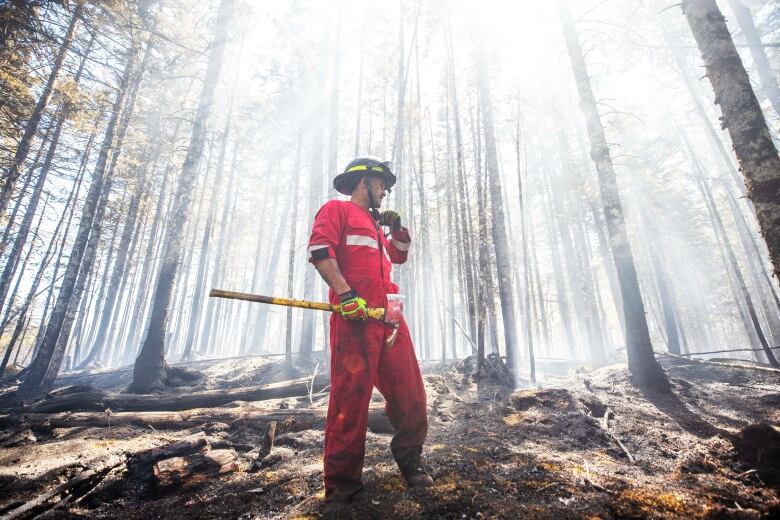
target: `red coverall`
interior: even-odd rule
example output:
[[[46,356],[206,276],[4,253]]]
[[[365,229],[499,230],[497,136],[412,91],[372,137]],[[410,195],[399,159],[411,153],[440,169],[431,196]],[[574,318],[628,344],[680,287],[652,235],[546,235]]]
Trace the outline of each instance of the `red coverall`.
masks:
[[[362,488],[361,477],[364,458],[369,403],[374,385],[386,399],[386,413],[396,432],[391,442],[391,449],[397,459],[412,450],[421,450],[427,431],[426,397],[419,367],[406,323],[402,319],[394,346],[385,346],[385,339],[392,331],[391,327],[377,320],[349,321],[336,312],[330,317],[331,386],[325,436],[324,471],[326,500],[346,499]],[[386,294],[396,294],[399,288],[390,280],[391,263],[405,263],[411,239],[406,228],[393,232],[389,241],[366,209],[350,201],[328,201],[317,213],[309,243],[310,262],[314,264],[326,258],[335,258],[341,272],[349,286],[365,299],[368,307],[386,307]],[[338,297],[331,288],[328,299],[334,304],[340,303]]]

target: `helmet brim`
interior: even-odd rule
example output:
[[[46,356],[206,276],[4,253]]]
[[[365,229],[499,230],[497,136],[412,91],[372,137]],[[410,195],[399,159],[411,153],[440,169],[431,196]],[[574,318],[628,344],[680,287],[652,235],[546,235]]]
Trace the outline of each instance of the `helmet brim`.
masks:
[[[394,174],[387,172],[372,172],[361,171],[359,172],[343,172],[336,176],[333,181],[333,185],[335,190],[344,195],[351,195],[364,175],[368,175],[381,178],[385,184],[385,189],[389,190],[396,184],[396,178]]]

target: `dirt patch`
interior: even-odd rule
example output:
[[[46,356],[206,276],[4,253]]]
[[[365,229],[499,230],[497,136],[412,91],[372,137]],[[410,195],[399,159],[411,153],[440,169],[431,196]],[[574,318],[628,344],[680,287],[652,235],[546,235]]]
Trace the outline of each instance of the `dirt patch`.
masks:
[[[623,367],[610,367],[558,381],[543,389],[509,392],[488,376],[475,383],[472,376],[456,367],[444,373],[426,375],[430,428],[425,454],[436,483],[427,490],[409,490],[399,474],[389,450],[390,435],[367,433],[364,477],[365,493],[350,512],[353,518],[770,518],[779,514],[777,480],[778,426],[776,410],[767,407],[780,392],[777,375],[743,368],[701,366],[694,363],[667,361],[664,366],[673,378],[674,393],[667,395],[644,393],[631,386]],[[198,482],[186,489],[151,490],[147,475],[112,470],[88,496],[51,513],[49,518],[163,518],[175,511],[177,518],[318,518],[322,505],[322,430],[288,430],[280,429],[273,448],[253,470],[236,471]],[[137,427],[13,431],[0,438],[0,513],[61,483],[86,468],[105,464],[110,457],[131,456],[142,449],[169,444],[203,430],[214,448],[234,449],[243,468],[251,468],[263,443],[265,424],[238,421],[234,424],[212,423],[186,430],[160,431]],[[227,363],[210,377],[215,381],[257,377],[258,371],[282,377],[284,367],[248,367],[245,375],[237,365]],[[276,406],[312,406],[308,398],[276,402]],[[326,406],[321,396],[313,403]]]

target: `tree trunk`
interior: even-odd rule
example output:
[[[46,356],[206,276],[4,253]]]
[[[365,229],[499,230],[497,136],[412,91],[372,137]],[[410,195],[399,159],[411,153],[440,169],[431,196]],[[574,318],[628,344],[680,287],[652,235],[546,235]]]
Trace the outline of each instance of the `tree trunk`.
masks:
[[[520,208],[523,273],[523,325],[528,352],[530,373],[530,382],[531,386],[536,386],[536,376],[534,347],[531,323],[531,285],[529,267],[529,260],[527,234],[527,223],[528,217],[525,198],[524,200],[523,163],[521,153],[520,114],[520,105],[518,100],[518,107],[516,123],[515,148],[517,168],[518,196]]]
[[[31,223],[36,210],[55,157],[63,126],[71,113],[71,109],[66,103],[58,112],[53,134],[36,183],[25,210],[25,215],[16,236],[10,253],[6,261],[6,265],[0,277],[0,306],[5,300],[7,290],[15,271],[20,256],[28,237]],[[74,77],[74,83],[78,85],[94,42],[96,32],[94,30],[83,53],[82,59]],[[87,144],[87,149],[90,146],[94,135],[94,131]],[[14,220],[12,216],[9,220],[7,232]],[[5,240],[4,235],[4,243],[0,249],[0,253],[4,252]]]
[[[143,393],[165,387],[166,381],[165,350],[165,339],[171,295],[180,260],[184,227],[189,214],[195,178],[202,156],[206,134],[206,127],[222,62],[222,57],[227,37],[227,32],[234,5],[234,0],[222,0],[220,4],[204,80],[204,84],[193,126],[190,143],[177,190],[176,205],[167,237],[165,254],[154,293],[150,322],[145,340],[135,364],[133,379],[130,388],[132,392]]]
[[[129,205],[122,233],[117,250],[117,257],[115,261],[108,286],[108,295],[102,307],[99,324],[87,358],[79,365],[84,366],[97,356],[100,350],[106,347],[107,332],[112,321],[115,317],[115,305],[120,292],[120,284],[125,273],[130,245],[136,225],[141,199],[145,193],[148,173],[146,169],[142,171]]]
[[[235,188],[236,180],[236,172],[238,164],[238,145],[234,143],[226,195],[224,199],[222,212],[218,226],[220,233],[216,249],[214,268],[214,275],[212,279],[212,287],[220,287],[223,275],[226,269],[225,262],[226,237],[236,236],[230,232],[229,219],[231,215],[236,194]],[[212,332],[218,323],[221,313],[216,311],[225,303],[221,300],[209,299],[206,305],[206,311],[198,344],[198,350],[202,352],[212,352]],[[217,174],[221,182],[223,175],[225,157],[227,150],[227,140],[230,135],[230,128],[232,113],[232,95],[227,120],[223,136],[224,142],[218,158]]]
[[[24,182],[20,190],[12,209],[10,213],[5,219],[5,228],[0,239],[0,254],[5,253],[7,247],[10,242],[16,218],[20,210],[24,209],[26,215],[26,208],[24,204],[25,195],[33,180],[35,171],[40,163],[41,156],[49,145],[52,132],[56,127],[56,123],[48,124],[39,146],[36,155],[28,167]],[[60,109],[58,116],[63,112]]]
[[[548,200],[555,196],[550,183],[544,183],[550,186],[550,190],[543,190],[543,205],[546,213],[544,219],[551,249],[551,259],[557,302],[565,337],[568,354],[572,359],[578,359],[578,347],[577,334],[573,327],[573,322],[561,259],[563,255],[560,251],[559,239],[554,224],[555,218],[553,214],[552,203]],[[552,174],[546,172],[548,176]]]
[[[447,29],[448,43],[447,48],[449,68],[449,96],[453,114],[456,163],[455,169],[456,177],[457,194],[455,198],[458,217],[456,225],[459,229],[458,247],[463,247],[463,256],[463,269],[465,277],[465,297],[469,323],[468,328],[472,342],[476,337],[476,324],[477,320],[476,307],[477,295],[474,271],[476,264],[472,254],[474,247],[473,231],[471,226],[472,222],[468,200],[463,149],[463,141],[459,107],[456,87],[454,53],[452,47],[452,37],[449,23]]]
[[[154,256],[155,246],[158,240],[158,230],[163,219],[162,214],[164,207],[163,201],[167,195],[166,190],[169,178],[168,171],[163,177],[158,199],[162,201],[156,205],[148,241],[143,258],[142,256],[143,265],[139,279],[139,291],[134,304],[134,310],[130,319],[130,324],[122,350],[129,353],[132,349],[132,354],[135,355],[135,350],[133,350],[133,346],[137,345],[137,331],[140,322],[145,322],[145,310],[148,297],[148,288],[150,280],[151,268],[154,262]]]
[[[20,392],[33,394],[38,392],[53,360],[68,308],[76,287],[77,280],[98,205],[105,184],[109,156],[112,151],[119,121],[130,81],[133,73],[138,48],[134,46],[128,52],[126,66],[116,94],[100,153],[96,163],[92,181],[83,209],[78,231],[71,252],[62,285],[52,313],[49,319],[43,339],[26,379],[20,388]]]
[[[566,0],[557,0],[565,39],[580,99],[580,107],[584,116],[591,144],[591,156],[595,164],[598,175],[598,180],[609,236],[621,291],[626,323],[626,338],[629,369],[637,386],[648,386],[669,387],[668,379],[654,356],[633,258],[630,247],[617,185],[617,181],[605,135],[600,119],[596,102],[591,86],[582,50],[576,32],[573,19]]]
[[[501,175],[499,169],[488,72],[484,54],[482,50],[482,41],[477,41],[477,65],[478,87],[484,125],[485,155],[490,192],[492,225],[491,229],[497,269],[499,300],[500,299],[507,360],[508,365],[517,375],[517,357],[520,349],[516,338],[515,307],[512,286],[512,258],[507,233],[503,203]]]
[[[295,255],[298,219],[298,208],[300,201],[296,196],[292,202],[293,208],[292,218],[290,220],[290,244],[288,254],[288,262],[287,297],[293,298],[295,271]],[[286,310],[285,345],[285,355],[288,366],[292,366],[293,321],[292,308],[288,307]],[[299,181],[300,175],[297,174],[300,170],[302,139],[303,139],[303,127],[302,123],[299,129],[294,166],[292,173],[293,177],[293,188],[292,193],[297,193],[299,188]]]
[[[762,42],[749,9],[739,0],[729,0],[730,5],[735,14],[736,20],[748,45],[762,89],[777,115],[780,116],[780,89],[776,80],[777,73],[772,70]]]
[[[780,159],[758,103],[738,53],[729,33],[723,16],[713,0],[683,0],[682,9],[701,52],[707,73],[723,115],[723,126],[728,129],[741,170],[745,178],[748,196],[754,204],[760,228],[768,246],[776,277],[780,277]]]
[[[181,359],[189,360],[191,355],[200,323],[200,312],[203,305],[204,289],[206,284],[209,252],[209,245],[212,233],[212,229],[221,187],[221,176],[222,170],[221,163],[217,170],[210,193],[211,198],[209,205],[206,222],[201,242],[199,261],[195,284],[195,291],[192,299],[188,327]]]
[[[751,296],[748,291],[746,284],[732,247],[726,234],[726,230],[718,211],[710,189],[703,178],[698,178],[699,187],[711,212],[711,215],[716,225],[716,228],[722,238],[728,260],[735,277],[740,292],[743,296],[751,322],[754,328],[759,341],[770,364],[774,367],[780,367],[780,365],[771,350],[761,325]]]
[[[322,201],[323,190],[323,171],[324,109],[323,100],[318,100],[312,108],[314,114],[312,118],[312,140],[311,175],[309,185],[308,208],[308,217],[306,221],[311,225]],[[309,357],[312,351],[315,337],[315,323],[317,316],[313,313],[305,313],[302,317],[299,353],[304,357]],[[304,271],[304,299],[313,299],[315,294],[315,288],[320,286],[319,280],[315,278],[315,269],[309,268]],[[326,57],[324,53],[319,56],[317,74],[317,84],[324,85],[326,80],[326,72],[325,67]],[[252,343],[257,347],[258,341],[257,333],[262,321],[258,319]],[[323,42],[322,49],[327,48],[327,31],[325,31],[322,38]],[[263,318],[262,325],[264,328],[265,310],[260,308],[259,313]]]
[[[47,80],[28,121],[23,134],[15,152],[13,160],[5,175],[4,181],[0,193],[0,217],[5,214],[15,186],[45,110],[50,100],[54,90],[54,86],[61,70],[63,63],[72,43],[76,27],[82,15],[84,5],[83,0],[78,0],[76,5],[67,30],[60,48],[54,60]]]

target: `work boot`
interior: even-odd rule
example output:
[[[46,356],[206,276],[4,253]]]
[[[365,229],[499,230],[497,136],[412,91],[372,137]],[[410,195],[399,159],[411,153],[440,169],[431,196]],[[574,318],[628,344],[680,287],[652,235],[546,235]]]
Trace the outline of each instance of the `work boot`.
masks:
[[[415,488],[432,486],[434,480],[427,471],[421,457],[421,448],[416,447],[405,451],[407,452],[396,456],[396,461],[403,476],[406,480],[409,486]]]
[[[362,487],[350,494],[345,494],[338,496],[332,496],[327,499],[322,508],[322,517],[338,519],[345,518],[352,518],[355,507],[365,498],[365,492]]]
[[[336,501],[330,501],[325,503],[322,509],[322,518],[343,518],[350,514],[352,508],[352,504],[350,500],[338,500]]]

